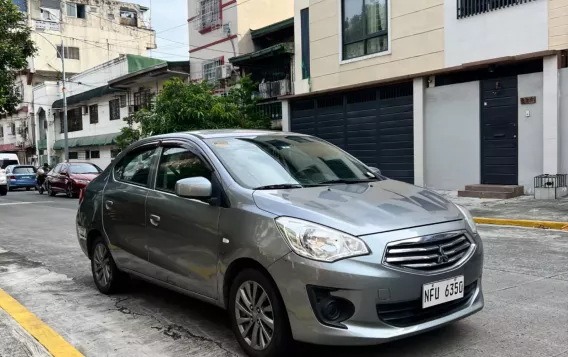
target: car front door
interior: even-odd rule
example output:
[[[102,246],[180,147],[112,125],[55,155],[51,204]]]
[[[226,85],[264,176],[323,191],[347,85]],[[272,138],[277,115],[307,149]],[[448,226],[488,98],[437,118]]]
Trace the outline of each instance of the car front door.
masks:
[[[60,166],[60,171],[57,175],[56,186],[56,190],[59,192],[65,192],[67,183],[69,179],[68,172],[70,165],[68,164],[62,164],[61,168]]]
[[[59,164],[49,173],[48,178],[48,182],[51,188],[54,192],[58,192],[58,183],[60,172],[64,164]]]
[[[152,166],[158,154],[158,146],[154,143],[135,148],[120,159],[113,168],[103,193],[103,224],[106,235],[110,241],[113,257],[120,268],[129,269],[146,275],[150,275],[148,271],[148,253],[145,226],[145,205],[153,170]]]
[[[158,278],[178,287],[212,298],[217,298],[217,265],[220,240],[218,229],[220,206],[204,201],[180,197],[175,194],[175,185],[178,180],[194,177],[204,177],[211,181],[214,173],[198,148],[185,142],[169,145],[165,145],[162,150],[157,170],[155,189],[150,191],[147,197],[146,212],[146,225],[151,241],[149,249],[150,262],[155,269]],[[213,191],[216,196],[218,191],[214,188]]]

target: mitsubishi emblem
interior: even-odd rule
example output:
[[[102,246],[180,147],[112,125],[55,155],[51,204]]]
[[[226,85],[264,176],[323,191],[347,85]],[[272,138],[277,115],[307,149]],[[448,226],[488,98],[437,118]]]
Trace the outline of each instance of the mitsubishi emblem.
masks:
[[[437,260],[437,264],[441,264],[446,263],[449,261],[449,257],[446,254],[443,247],[441,246],[439,246],[439,251],[438,249],[439,256]]]

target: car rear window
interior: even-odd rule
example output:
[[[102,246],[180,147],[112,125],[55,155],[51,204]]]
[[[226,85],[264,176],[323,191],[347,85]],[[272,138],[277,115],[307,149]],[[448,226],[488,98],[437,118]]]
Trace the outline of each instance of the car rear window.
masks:
[[[4,169],[8,166],[12,165],[16,165],[20,163],[19,162],[15,160],[1,159],[0,160],[0,168]]]
[[[35,172],[35,168],[33,167],[15,167],[13,171],[14,174],[34,174]]]

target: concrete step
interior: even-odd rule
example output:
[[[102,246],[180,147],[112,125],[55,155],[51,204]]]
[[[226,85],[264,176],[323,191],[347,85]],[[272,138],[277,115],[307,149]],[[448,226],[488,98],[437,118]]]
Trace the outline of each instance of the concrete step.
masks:
[[[519,185],[493,185],[475,184],[470,185],[466,185],[465,190],[472,191],[495,192],[509,192],[517,194],[519,196],[524,194],[524,187]]]
[[[508,199],[520,196],[514,192],[508,192],[486,191],[463,190],[462,190],[458,191],[458,197],[465,197],[480,198],[503,199]]]

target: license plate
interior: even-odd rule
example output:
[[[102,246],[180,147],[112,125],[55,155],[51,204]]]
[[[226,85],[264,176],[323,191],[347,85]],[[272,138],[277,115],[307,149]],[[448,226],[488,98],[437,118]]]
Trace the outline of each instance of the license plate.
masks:
[[[422,292],[422,306],[424,309],[430,307],[452,301],[458,299],[463,298],[464,294],[464,276],[458,276],[453,278],[423,285]]]

